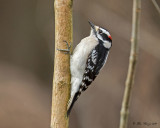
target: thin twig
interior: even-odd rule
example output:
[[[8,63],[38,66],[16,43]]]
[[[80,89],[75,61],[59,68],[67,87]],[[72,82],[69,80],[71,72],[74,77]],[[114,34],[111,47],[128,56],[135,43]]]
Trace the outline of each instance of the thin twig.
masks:
[[[132,26],[132,30],[131,41],[131,45],[130,58],[128,72],[125,85],[124,97],[123,98],[121,112],[120,123],[120,127],[118,128],[127,128],[127,124],[129,111],[129,105],[131,94],[131,90],[133,85],[135,73],[136,63],[137,63],[138,47],[138,34],[140,18],[141,4],[141,0],[133,0],[133,9]]]
[[[156,0],[152,0],[153,5],[154,5],[160,15],[160,8],[157,3]]]

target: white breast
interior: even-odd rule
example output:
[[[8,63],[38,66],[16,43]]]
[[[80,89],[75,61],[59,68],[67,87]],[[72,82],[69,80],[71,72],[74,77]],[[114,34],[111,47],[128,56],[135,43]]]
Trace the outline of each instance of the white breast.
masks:
[[[98,43],[98,41],[95,36],[91,36],[87,37],[81,40],[82,41],[78,44],[73,52],[73,56],[72,54],[70,62],[71,76],[72,74],[71,81],[71,96],[75,94],[75,92],[77,92],[79,88],[80,84],[81,83],[85,68],[87,59],[89,54],[90,54],[90,53],[95,47]]]

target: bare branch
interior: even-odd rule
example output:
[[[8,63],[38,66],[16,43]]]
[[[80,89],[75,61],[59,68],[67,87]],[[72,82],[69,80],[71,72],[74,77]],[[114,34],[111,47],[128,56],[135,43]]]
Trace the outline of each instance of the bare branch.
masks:
[[[121,112],[120,123],[120,127],[118,128],[127,128],[127,124],[129,111],[129,105],[131,94],[131,92],[134,80],[136,64],[137,63],[138,47],[138,33],[140,18],[141,4],[141,0],[133,0],[133,10],[132,27],[131,44],[130,58],[128,72],[126,80],[125,87],[124,95],[122,105]]]
[[[153,5],[154,5],[160,15],[160,9],[156,1],[157,0],[152,0]]]

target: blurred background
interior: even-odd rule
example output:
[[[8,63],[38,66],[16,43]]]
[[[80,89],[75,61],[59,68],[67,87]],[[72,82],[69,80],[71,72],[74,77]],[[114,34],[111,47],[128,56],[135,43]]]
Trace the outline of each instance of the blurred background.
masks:
[[[0,0],[0,128],[49,128],[50,124],[51,102],[52,82],[54,59],[54,0]],[[75,105],[70,116],[70,128],[118,128],[122,98],[123,97],[124,87],[128,66],[130,47],[130,42],[132,15],[132,1],[126,0],[74,0],[73,8],[74,42],[74,47],[79,43],[81,39],[89,35],[90,27],[88,24],[88,20],[109,30],[113,39],[113,46],[110,53],[107,64],[89,89],[83,93]],[[156,128],[160,128],[160,92],[159,94],[160,86],[160,16],[150,0],[142,1],[142,8],[140,29],[139,54],[135,82],[132,95],[129,119],[129,128],[146,128],[150,127]],[[142,122],[151,123],[158,123],[155,125],[146,126]],[[141,125],[136,125],[137,122],[141,122]],[[160,0],[156,1],[160,6]]]

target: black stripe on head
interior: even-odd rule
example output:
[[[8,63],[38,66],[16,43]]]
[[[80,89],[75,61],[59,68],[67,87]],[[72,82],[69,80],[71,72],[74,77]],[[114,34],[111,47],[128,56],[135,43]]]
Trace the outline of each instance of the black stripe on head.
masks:
[[[101,35],[103,39],[104,40],[108,40],[106,41],[112,42],[112,41],[108,36],[107,34],[103,33],[99,35]]]
[[[104,41],[107,41],[112,42],[112,39],[110,37],[109,39],[110,33],[108,32],[109,31],[105,29],[100,27],[98,33],[99,37],[100,35]]]

